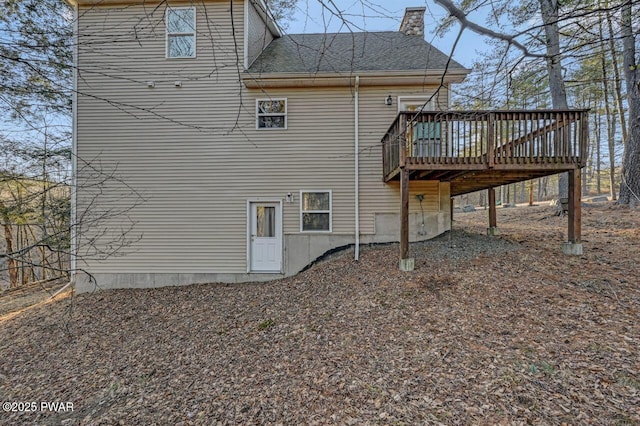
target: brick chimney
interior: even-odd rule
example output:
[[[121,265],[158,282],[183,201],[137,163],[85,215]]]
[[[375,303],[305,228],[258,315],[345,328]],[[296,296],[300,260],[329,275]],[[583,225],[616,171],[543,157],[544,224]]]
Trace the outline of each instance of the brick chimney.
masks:
[[[407,35],[424,36],[424,15],[427,7],[410,7],[406,8],[404,17],[400,26],[399,31],[404,33]]]

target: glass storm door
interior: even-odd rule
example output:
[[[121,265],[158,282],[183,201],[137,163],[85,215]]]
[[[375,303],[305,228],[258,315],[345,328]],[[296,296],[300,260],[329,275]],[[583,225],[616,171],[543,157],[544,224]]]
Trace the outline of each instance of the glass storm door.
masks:
[[[423,122],[419,120],[412,124],[413,133],[407,136],[411,139],[412,145],[412,151],[411,155],[417,157],[439,157],[442,155],[441,148],[441,122]],[[418,98],[407,97],[399,99],[399,111],[433,111],[433,102],[428,98]]]
[[[249,246],[250,268],[251,272],[281,272],[282,248],[280,214],[280,203],[272,203],[252,202],[250,205],[250,242]]]

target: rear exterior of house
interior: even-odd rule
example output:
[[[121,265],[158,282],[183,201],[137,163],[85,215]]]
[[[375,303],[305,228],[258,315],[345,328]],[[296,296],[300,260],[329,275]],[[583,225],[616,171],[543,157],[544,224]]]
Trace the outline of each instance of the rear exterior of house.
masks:
[[[74,104],[77,189],[75,197],[75,224],[76,268],[92,275],[77,273],[76,289],[81,292],[101,288],[154,287],[202,282],[258,281],[293,275],[327,251],[347,245],[399,241],[400,183],[382,180],[381,139],[401,109],[412,110],[425,104],[432,109],[447,109],[449,84],[462,80],[468,71],[425,42],[419,25],[424,9],[409,9],[403,32],[282,35],[261,2],[251,0],[153,3],[140,1],[78,0],[77,100]],[[411,241],[428,239],[450,229],[450,185],[433,180],[411,182],[410,214]]]

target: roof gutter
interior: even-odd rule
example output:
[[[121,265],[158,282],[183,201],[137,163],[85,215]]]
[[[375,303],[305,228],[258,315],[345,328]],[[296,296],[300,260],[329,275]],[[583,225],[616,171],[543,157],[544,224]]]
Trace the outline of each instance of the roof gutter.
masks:
[[[313,73],[258,73],[244,72],[241,77],[244,84],[247,88],[290,87],[352,87],[354,78],[352,73],[345,72],[344,74],[323,72]],[[437,85],[441,83],[461,83],[469,72],[466,68],[459,70],[439,70],[387,71],[359,72],[360,86],[391,86],[414,85]]]

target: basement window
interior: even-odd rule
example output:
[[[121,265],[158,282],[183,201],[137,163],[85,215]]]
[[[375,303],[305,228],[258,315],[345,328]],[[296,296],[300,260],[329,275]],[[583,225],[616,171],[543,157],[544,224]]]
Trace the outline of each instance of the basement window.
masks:
[[[167,58],[194,58],[196,55],[196,34],[195,11],[195,7],[183,7],[179,8],[167,8],[166,13],[166,54]]]
[[[257,119],[256,126],[257,129],[287,129],[287,99],[258,99],[256,102],[256,115]]]
[[[301,191],[300,196],[300,208],[301,232],[332,232],[332,195],[331,191]]]

